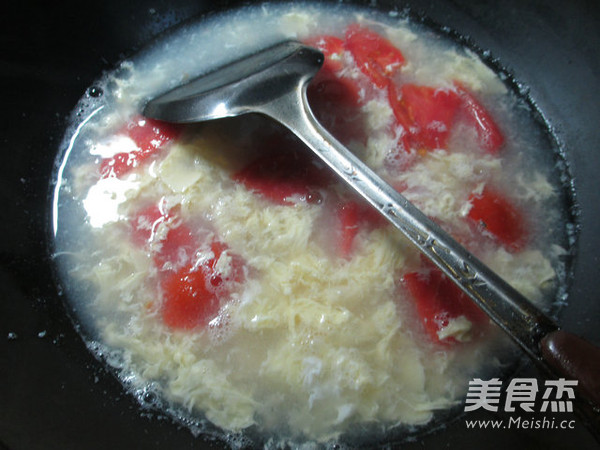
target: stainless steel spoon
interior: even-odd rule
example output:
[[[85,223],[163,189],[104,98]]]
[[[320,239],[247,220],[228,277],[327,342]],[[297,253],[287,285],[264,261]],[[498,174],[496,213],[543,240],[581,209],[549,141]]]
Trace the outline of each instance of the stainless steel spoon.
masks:
[[[559,329],[558,325],[464,248],[364,164],[321,126],[312,113],[306,97],[307,85],[323,63],[323,55],[318,51],[294,41],[285,41],[238,60],[172,90],[151,101],[145,106],[144,115],[165,121],[181,123],[197,122],[252,113],[261,113],[283,124],[296,135],[341,177],[392,223],[450,278],[540,366],[551,375],[579,379],[580,388],[595,405],[600,405],[600,366],[600,350]],[[588,373],[582,358],[594,357],[588,352],[595,352],[596,366]]]

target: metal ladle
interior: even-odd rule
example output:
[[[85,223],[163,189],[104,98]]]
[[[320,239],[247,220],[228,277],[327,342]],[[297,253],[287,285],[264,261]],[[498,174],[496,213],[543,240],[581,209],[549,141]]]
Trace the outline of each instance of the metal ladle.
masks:
[[[306,95],[307,85],[322,65],[324,57],[319,51],[294,41],[285,41],[250,55],[197,78],[150,101],[142,112],[145,116],[170,122],[183,123],[197,122],[252,113],[261,113],[281,123],[294,133],[345,181],[412,241],[414,245],[449,277],[550,376],[579,379],[579,397],[585,397],[593,407],[587,407],[587,424],[598,430],[598,406],[600,402],[600,349],[573,335],[559,329],[558,325],[458,243],[364,164],[319,124],[309,107]]]

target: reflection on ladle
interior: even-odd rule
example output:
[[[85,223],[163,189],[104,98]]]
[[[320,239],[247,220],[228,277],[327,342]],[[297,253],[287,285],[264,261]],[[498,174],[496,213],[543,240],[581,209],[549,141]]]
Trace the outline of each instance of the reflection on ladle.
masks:
[[[585,397],[591,404],[600,405],[600,349],[559,329],[558,325],[470,253],[365,165],[321,126],[314,116],[307,102],[306,87],[323,63],[323,56],[319,51],[294,41],[286,41],[245,57],[168,92],[149,102],[142,113],[148,117],[176,123],[189,123],[236,116],[248,113],[261,113],[283,124],[295,134],[344,180],[401,231],[484,311],[550,376],[579,379],[580,397]],[[597,434],[599,417],[597,408],[582,403],[580,410],[590,429]]]

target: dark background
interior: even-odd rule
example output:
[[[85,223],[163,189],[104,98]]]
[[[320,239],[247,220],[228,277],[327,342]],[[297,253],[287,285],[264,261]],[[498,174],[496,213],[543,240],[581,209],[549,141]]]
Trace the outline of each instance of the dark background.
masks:
[[[142,413],[136,401],[124,392],[113,376],[89,354],[67,315],[54,283],[48,253],[49,179],[68,115],[94,79],[162,31],[197,14],[234,5],[233,1],[200,1],[188,0],[124,1],[107,0],[76,5],[57,2],[17,2],[1,12],[0,88],[2,157],[0,171],[0,449],[137,449],[222,447],[221,443],[193,437],[191,433],[157,414]],[[479,47],[490,50],[493,57],[526,86],[525,90],[544,114],[570,162],[581,212],[579,219],[581,229],[569,305],[559,318],[566,328],[600,344],[600,273],[597,256],[600,235],[597,231],[600,157],[598,122],[600,118],[600,1],[452,0],[377,2],[382,8],[410,6],[412,10],[469,37]],[[573,431],[466,430],[463,420],[456,420],[445,429],[410,444],[409,448],[599,448],[579,422]],[[538,375],[533,368],[523,368],[517,376]],[[481,417],[496,419],[509,417],[498,413]]]

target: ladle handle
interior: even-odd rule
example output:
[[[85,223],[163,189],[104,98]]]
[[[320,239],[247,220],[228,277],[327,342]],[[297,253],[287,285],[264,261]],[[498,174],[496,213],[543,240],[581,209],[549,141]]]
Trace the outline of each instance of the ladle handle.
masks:
[[[545,366],[539,345],[542,338],[558,328],[555,323],[501,278],[466,250],[444,231],[377,175],[321,126],[311,111],[306,98],[306,84],[300,83],[297,90],[292,90],[280,98],[262,105],[259,111],[274,118],[285,125],[303,141],[327,164],[341,177],[379,211],[448,276],[482,309],[517,342],[520,347],[540,365]]]
[[[466,250],[444,231],[377,175],[321,126],[311,111],[306,98],[306,84],[300,84],[298,89],[276,100],[263,105],[258,111],[272,117],[290,129],[295,134],[341,177],[379,211],[448,276],[518,344],[548,376],[568,376],[575,380],[581,378],[582,385],[597,390],[597,376],[600,372],[597,365],[587,371],[579,350],[584,349],[597,357],[599,350],[592,346],[593,351],[579,343],[573,345],[574,336],[564,334],[553,321],[501,278]],[[578,410],[591,432],[600,442],[597,405],[586,401]]]
[[[578,407],[581,418],[587,422],[588,427],[600,442],[600,348],[577,336],[563,330],[558,330],[545,335],[540,344],[541,352],[546,362],[553,370],[555,374],[566,379],[578,381],[577,391]]]
[[[548,364],[560,375],[568,379],[574,379],[579,381],[579,391],[597,406],[600,406],[600,349],[589,342],[577,336],[563,330],[558,330],[550,333],[542,339],[541,344],[542,354]]]

